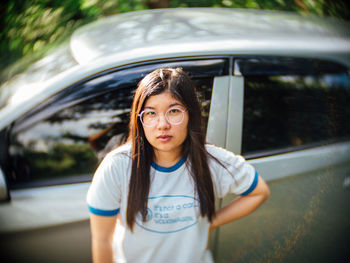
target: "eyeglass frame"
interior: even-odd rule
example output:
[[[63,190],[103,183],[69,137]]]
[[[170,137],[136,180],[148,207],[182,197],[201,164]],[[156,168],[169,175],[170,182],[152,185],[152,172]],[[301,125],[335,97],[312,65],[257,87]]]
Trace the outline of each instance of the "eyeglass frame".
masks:
[[[164,116],[167,122],[172,125],[178,125],[182,124],[185,118],[185,114],[184,113],[188,111],[187,109],[185,110],[180,108],[174,107],[173,108],[169,108],[164,114]],[[139,119],[143,126],[148,127],[152,127],[156,126],[159,121],[160,114],[156,111],[149,109],[148,109],[141,111],[138,115]],[[144,112],[149,111],[147,110],[156,112],[157,114],[158,119],[155,121],[153,125],[145,125],[142,119],[142,116]],[[176,109],[181,111],[182,113],[182,119],[181,121],[177,123],[173,123],[170,121],[169,120],[167,114],[170,110],[174,110],[172,109]]]

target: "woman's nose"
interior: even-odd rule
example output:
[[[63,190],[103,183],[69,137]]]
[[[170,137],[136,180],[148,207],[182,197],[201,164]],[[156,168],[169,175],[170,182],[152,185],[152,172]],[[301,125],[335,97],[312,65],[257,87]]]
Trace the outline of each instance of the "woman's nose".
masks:
[[[170,125],[165,116],[165,114],[159,114],[159,118],[157,126],[160,129],[169,128],[170,126]]]

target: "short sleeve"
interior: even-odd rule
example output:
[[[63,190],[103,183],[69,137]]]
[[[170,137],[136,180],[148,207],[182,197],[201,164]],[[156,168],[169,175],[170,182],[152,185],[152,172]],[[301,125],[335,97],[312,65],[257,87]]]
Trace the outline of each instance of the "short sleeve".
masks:
[[[242,156],[236,155],[231,152],[219,147],[212,145],[207,145],[207,150],[210,155],[209,158],[209,164],[213,180],[215,192],[217,197],[221,198],[228,194],[247,195],[253,191],[257,185],[259,176],[254,167],[248,163],[246,161]]]
[[[90,187],[87,194],[87,202],[89,207],[89,211],[94,214],[102,216],[114,216],[119,213],[121,198],[121,176],[123,173],[123,169],[124,165],[120,156],[111,154],[106,156],[97,169],[95,173]]]

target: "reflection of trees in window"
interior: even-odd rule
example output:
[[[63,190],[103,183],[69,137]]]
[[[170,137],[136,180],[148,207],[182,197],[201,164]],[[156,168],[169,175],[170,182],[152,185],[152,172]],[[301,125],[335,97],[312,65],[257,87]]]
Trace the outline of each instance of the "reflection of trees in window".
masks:
[[[97,166],[99,159],[98,153],[104,149],[104,147],[112,137],[118,135],[120,140],[114,140],[115,147],[125,140],[127,133],[127,128],[132,97],[130,89],[126,89],[117,93],[107,93],[63,110],[19,133],[12,137],[11,148],[13,164],[13,168],[17,170],[12,179],[18,183],[22,181],[27,181],[40,180],[46,178],[61,177],[59,178],[86,175],[92,175]],[[95,137],[96,141],[94,145],[89,139],[94,135],[108,128],[113,127],[109,131],[99,138]],[[18,172],[18,162],[26,167],[25,171]]]
[[[88,145],[84,144],[71,144],[56,142],[51,144],[51,145],[46,152],[38,151],[30,151],[30,149],[26,149],[24,153],[25,159],[29,162],[32,175],[35,175],[35,179],[40,179],[49,177],[51,178],[55,177],[74,176],[87,174],[91,172],[91,170],[95,168],[96,158]]]
[[[204,129],[206,131],[209,115],[210,106],[212,90],[213,80],[212,78],[207,78],[203,79],[198,79],[194,80],[195,82],[198,96],[201,102],[202,108],[203,109],[202,113]]]
[[[348,76],[343,75],[303,76],[252,76],[246,77],[244,111],[243,142],[243,153],[250,153],[258,151],[265,151],[311,144],[320,144],[329,142],[331,140],[339,140],[350,136],[350,126],[348,120],[350,117],[350,81]]]

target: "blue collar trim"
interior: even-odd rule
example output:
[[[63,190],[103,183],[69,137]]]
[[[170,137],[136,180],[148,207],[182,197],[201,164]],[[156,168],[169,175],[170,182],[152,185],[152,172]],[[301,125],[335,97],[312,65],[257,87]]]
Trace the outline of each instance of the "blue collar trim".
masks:
[[[158,165],[154,162],[151,163],[151,166],[158,171],[168,173],[173,172],[175,171],[183,165],[185,161],[186,160],[182,157],[176,164],[170,167],[163,167]]]

